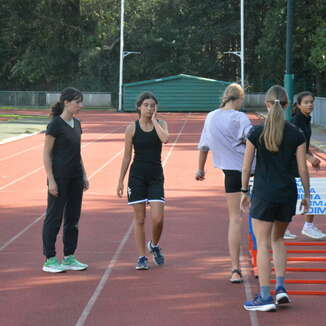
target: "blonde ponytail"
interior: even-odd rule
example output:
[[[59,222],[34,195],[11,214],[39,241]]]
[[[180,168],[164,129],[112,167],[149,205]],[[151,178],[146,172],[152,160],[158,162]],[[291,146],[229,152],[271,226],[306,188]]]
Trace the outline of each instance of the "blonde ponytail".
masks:
[[[227,86],[223,94],[222,101],[222,102],[220,106],[222,109],[228,102],[233,101],[234,101],[242,97],[244,97],[244,91],[242,87],[239,84],[235,83],[231,83],[231,84]]]
[[[270,88],[266,94],[265,98],[265,102],[272,104],[272,105],[268,112],[265,122],[262,134],[260,136],[260,142],[264,144],[267,150],[273,152],[278,152],[280,146],[283,139],[284,126],[285,122],[284,112],[283,108],[288,104],[288,97],[286,92],[284,88],[280,86],[276,85]]]

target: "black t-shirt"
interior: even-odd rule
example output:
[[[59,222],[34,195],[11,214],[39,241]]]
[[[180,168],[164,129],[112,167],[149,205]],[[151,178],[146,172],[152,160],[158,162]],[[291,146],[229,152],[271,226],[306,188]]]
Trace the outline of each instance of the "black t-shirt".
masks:
[[[82,131],[80,121],[74,118],[74,126],[73,128],[59,116],[55,116],[50,122],[47,127],[46,134],[53,136],[55,140],[52,152],[52,167],[54,176],[58,178],[70,178],[82,176],[81,153],[81,137]]]
[[[306,150],[307,154],[309,152],[310,140],[312,132],[311,129],[311,116],[305,116],[301,111],[297,110],[292,117],[291,122],[292,123],[297,127],[300,129],[301,129],[305,136],[306,142]]]
[[[256,165],[253,191],[253,195],[264,200],[271,202],[280,203],[295,200],[297,196],[297,191],[295,179],[292,172],[296,151],[298,146],[305,142],[305,138],[302,132],[293,125],[285,121],[283,139],[278,152],[271,152],[266,149],[264,145],[260,142],[259,138],[263,130],[263,125],[255,126],[251,129],[247,137],[256,148]]]

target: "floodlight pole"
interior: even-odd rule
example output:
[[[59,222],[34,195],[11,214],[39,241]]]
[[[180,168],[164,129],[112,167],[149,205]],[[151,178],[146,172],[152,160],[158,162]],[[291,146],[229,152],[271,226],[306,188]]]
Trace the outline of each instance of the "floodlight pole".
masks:
[[[244,90],[245,85],[244,80],[244,0],[241,0],[240,9],[240,14],[241,34],[241,49],[240,53],[241,65],[241,85]]]
[[[294,6],[293,4],[293,0],[287,0],[287,22],[286,45],[286,66],[284,78],[284,86],[287,91],[289,100],[289,105],[285,112],[286,117],[287,121],[291,119],[291,110],[293,102],[294,84],[294,77],[292,64],[293,60],[292,46],[293,44],[293,10]]]
[[[240,35],[241,39],[240,44],[240,51],[228,51],[223,53],[228,54],[233,54],[239,57],[240,58],[241,66],[241,85],[244,90],[245,85],[244,78],[244,0],[241,0],[240,3]]]
[[[124,40],[124,7],[125,1],[123,0],[121,0],[121,5],[120,24],[120,56],[119,75],[119,92],[118,96],[119,98],[118,111],[121,112],[122,110],[122,94],[123,74],[123,64]]]

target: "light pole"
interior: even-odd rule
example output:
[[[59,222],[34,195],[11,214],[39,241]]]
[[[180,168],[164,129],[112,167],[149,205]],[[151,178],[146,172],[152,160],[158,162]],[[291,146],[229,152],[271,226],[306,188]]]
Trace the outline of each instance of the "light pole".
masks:
[[[123,51],[122,54],[122,58],[120,55],[120,64],[119,81],[119,104],[118,111],[122,112],[121,111],[123,110],[122,106],[123,98],[123,92],[122,88],[123,84],[123,62],[125,57],[131,54],[141,54],[141,52],[135,51]]]
[[[241,85],[244,90],[245,85],[244,80],[244,0],[241,0],[240,3],[240,36],[241,38],[240,51],[228,51],[223,53],[228,54],[233,54],[239,57],[241,62]]]
[[[289,105],[285,112],[287,121],[291,119],[291,109],[293,101],[294,83],[294,77],[292,64],[293,60],[292,48],[293,40],[293,0],[287,0],[287,22],[286,45],[286,66],[284,78],[284,86],[287,90],[289,101]]]
[[[122,111],[122,92],[123,72],[123,61],[124,55],[123,57],[124,45],[124,5],[125,1],[123,0],[121,0],[121,5],[120,24],[120,57],[119,76],[119,95],[118,93],[119,98],[118,111]]]
[[[118,111],[122,111],[122,98],[123,72],[123,62],[125,57],[131,54],[139,54],[142,52],[130,51],[124,51],[124,8],[125,0],[121,0],[121,5],[120,26],[120,55],[119,76],[119,98]]]

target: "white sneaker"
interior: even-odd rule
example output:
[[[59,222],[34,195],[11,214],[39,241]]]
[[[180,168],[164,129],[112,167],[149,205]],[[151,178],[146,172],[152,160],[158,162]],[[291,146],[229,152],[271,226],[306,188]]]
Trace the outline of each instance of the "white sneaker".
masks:
[[[297,236],[294,234],[293,234],[287,229],[283,237],[283,239],[287,240],[291,240],[296,239]]]
[[[304,226],[301,232],[304,235],[313,239],[322,239],[326,237],[326,234],[324,233],[320,230],[313,224],[311,227],[306,227]]]

